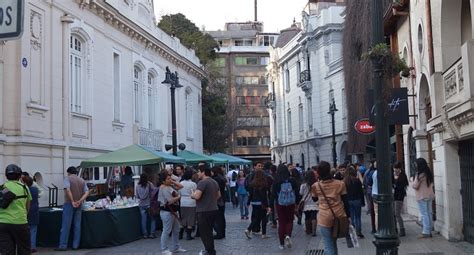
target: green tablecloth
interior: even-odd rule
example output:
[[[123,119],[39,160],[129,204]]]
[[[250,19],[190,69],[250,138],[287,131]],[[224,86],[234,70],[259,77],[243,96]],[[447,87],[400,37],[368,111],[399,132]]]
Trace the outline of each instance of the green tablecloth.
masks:
[[[112,210],[83,211],[82,215],[81,232],[81,239],[80,248],[94,248],[115,246],[137,240],[141,238],[141,225],[140,220],[141,218],[138,206],[137,207],[127,208]],[[38,228],[38,235],[37,240],[38,246],[47,247],[58,247],[62,216],[62,211],[53,211],[48,208],[40,208],[40,220]],[[71,227],[70,244],[72,239],[72,229]]]

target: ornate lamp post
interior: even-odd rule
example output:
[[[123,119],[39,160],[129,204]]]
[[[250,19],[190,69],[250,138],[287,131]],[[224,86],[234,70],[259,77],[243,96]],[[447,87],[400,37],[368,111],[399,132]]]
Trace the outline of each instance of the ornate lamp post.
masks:
[[[166,77],[162,84],[170,84],[171,96],[171,100],[172,122],[172,152],[174,156],[177,156],[177,142],[176,121],[176,116],[175,97],[175,92],[176,88],[180,88],[184,86],[179,84],[179,81],[178,72],[175,71],[174,73],[171,72],[168,66],[166,68]]]
[[[385,255],[394,255],[398,254],[398,246],[400,242],[395,231],[395,225],[392,204],[393,200],[391,172],[390,165],[390,148],[388,126],[388,121],[386,117],[385,110],[387,104],[384,100],[383,92],[384,88],[383,80],[384,78],[383,65],[377,58],[373,58],[372,64],[374,69],[373,80],[375,106],[376,114],[375,118],[376,134],[376,152],[377,166],[378,196],[374,199],[378,204],[378,227],[374,242],[376,249],[376,254]],[[383,31],[382,0],[372,0],[372,47],[380,43],[384,43]]]
[[[336,168],[337,166],[337,156],[336,149],[335,130],[335,112],[339,110],[336,107],[336,105],[334,97],[330,97],[330,102],[328,114],[332,115],[331,116],[332,126],[332,149],[333,167]]]

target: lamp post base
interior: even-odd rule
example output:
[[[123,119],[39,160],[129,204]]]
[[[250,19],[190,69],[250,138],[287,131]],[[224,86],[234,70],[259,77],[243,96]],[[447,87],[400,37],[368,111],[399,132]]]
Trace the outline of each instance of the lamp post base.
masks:
[[[400,243],[399,239],[395,236],[393,237],[383,238],[379,237],[377,232],[376,237],[376,238],[373,242],[376,247],[376,254],[379,255],[398,255],[398,247]]]

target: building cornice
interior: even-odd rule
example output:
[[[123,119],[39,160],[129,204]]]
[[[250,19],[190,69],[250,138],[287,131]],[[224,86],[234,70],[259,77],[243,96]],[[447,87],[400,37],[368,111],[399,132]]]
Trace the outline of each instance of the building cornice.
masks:
[[[135,23],[120,13],[102,0],[78,0],[79,7],[85,9],[86,8],[101,18],[108,24],[114,27],[130,37],[144,45],[148,49],[152,50],[173,64],[199,79],[205,78],[206,74],[204,70],[187,59],[178,53]]]

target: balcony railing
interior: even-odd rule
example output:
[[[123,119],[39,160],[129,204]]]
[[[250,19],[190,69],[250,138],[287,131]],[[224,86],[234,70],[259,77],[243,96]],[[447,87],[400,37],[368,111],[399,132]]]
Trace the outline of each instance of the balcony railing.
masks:
[[[164,133],[160,130],[152,130],[136,126],[135,125],[135,130],[136,130],[134,138],[134,142],[152,149],[155,150],[161,151],[163,147],[163,141]]]
[[[299,82],[297,86],[301,88],[304,92],[308,92],[311,90],[312,86],[310,74],[309,70],[305,70],[300,73],[300,77]]]
[[[274,94],[270,92],[266,98],[265,101],[265,105],[266,105],[268,109],[274,110],[276,105],[275,95]]]

